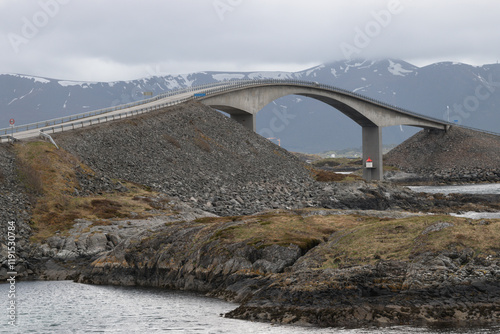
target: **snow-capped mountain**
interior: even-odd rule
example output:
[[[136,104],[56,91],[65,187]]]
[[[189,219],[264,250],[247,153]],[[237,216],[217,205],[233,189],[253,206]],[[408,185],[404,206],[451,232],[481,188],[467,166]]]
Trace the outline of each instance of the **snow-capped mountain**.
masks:
[[[343,88],[423,114],[461,124],[492,131],[500,132],[500,65],[495,64],[478,67],[456,63],[439,63],[420,68],[400,60],[386,59],[375,61],[361,60],[341,61],[323,64],[306,70],[294,72],[201,72],[183,75],[153,76],[137,80],[113,82],[77,82],[13,74],[0,75],[0,128],[7,127],[10,118],[15,118],[17,125],[83,112],[144,99],[143,92],[153,92],[153,96],[166,91],[220,81],[238,79],[280,78],[314,81]],[[299,96],[288,96],[277,100],[264,108],[257,116],[257,129],[263,136],[279,138],[282,145],[290,151],[313,152],[361,146],[361,128],[341,113],[318,101]],[[399,143],[420,129],[407,127],[384,128],[383,143]]]

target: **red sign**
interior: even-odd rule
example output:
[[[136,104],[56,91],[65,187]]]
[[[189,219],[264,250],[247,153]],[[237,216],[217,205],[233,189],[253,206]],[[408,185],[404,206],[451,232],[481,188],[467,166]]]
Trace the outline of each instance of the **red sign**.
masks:
[[[365,161],[369,162],[372,162],[371,158],[369,158]]]
[[[15,120],[14,119],[10,119],[9,121],[10,125],[14,125],[15,124]]]

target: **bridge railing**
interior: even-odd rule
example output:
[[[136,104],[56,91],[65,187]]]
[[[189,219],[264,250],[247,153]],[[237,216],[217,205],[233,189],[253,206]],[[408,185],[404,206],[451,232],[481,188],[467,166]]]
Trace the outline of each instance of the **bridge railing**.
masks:
[[[71,115],[38,122],[26,124],[18,126],[0,129],[0,134],[14,133],[24,131],[41,128],[49,126],[72,121],[93,116],[122,109],[124,109],[147,103],[158,100],[159,98],[155,97],[145,100],[139,101],[117,106],[100,109],[82,113],[78,114]]]
[[[455,126],[498,136],[500,136],[500,133],[457,124],[433,117],[414,112],[407,109],[396,106],[364,95],[341,88],[315,82],[287,79],[261,79],[255,80],[249,79],[247,80],[237,80],[221,83],[210,89],[203,92],[207,95],[214,95],[231,90],[235,90],[252,86],[273,85],[277,84],[286,85],[291,85],[306,86],[314,88],[319,88],[339,93],[366,101],[380,106],[386,108],[409,115],[424,119],[449,126]],[[204,97],[197,97],[202,99]]]
[[[64,128],[64,124],[78,120],[118,110],[125,109],[145,104],[189,92],[193,92],[193,95],[181,100],[186,101],[192,99],[203,99],[204,97],[198,97],[194,96],[194,92],[200,93],[204,93],[206,97],[211,95],[215,95],[229,91],[247,88],[252,86],[273,85],[290,85],[323,89],[334,92],[353,97],[399,112],[425,119],[445,125],[454,126],[458,126],[456,124],[439,119],[414,112],[345,89],[320,83],[308,81],[292,79],[241,79],[237,80],[230,80],[189,87],[173,90],[163,93],[151,98],[118,106],[100,109],[84,113],[57,118],[49,120],[19,126],[0,129],[0,142],[12,133],[34,129],[43,128],[54,129],[58,123],[62,125],[56,128]],[[163,107],[179,103],[180,99],[157,106],[141,108],[143,112],[152,110],[156,110]],[[462,127],[491,134],[498,135],[498,133],[464,126],[460,126]],[[105,120],[107,117],[102,117],[98,120]],[[130,114],[126,112],[118,115]]]
[[[0,129],[0,136],[3,136],[18,132],[42,128],[48,127],[48,126],[60,124],[98,115],[128,108],[152,102],[162,99],[196,90],[207,89],[214,86],[221,85],[221,82],[216,82],[203,85],[189,87],[172,90],[147,99],[142,100],[120,105],[104,108],[82,113],[75,114],[47,120]]]
[[[204,91],[205,95],[211,95],[241,88],[245,88],[251,86],[273,85],[277,84],[286,85],[292,85],[305,86],[313,88],[318,88],[343,94],[373,103],[389,109],[415,116],[428,119],[437,122],[444,124],[449,124],[446,121],[429,116],[424,115],[401,108],[376,99],[365,96],[358,93],[334,86],[307,81],[286,79],[267,79],[251,80],[244,81],[246,80],[230,81],[226,82],[217,87]]]
[[[106,122],[138,115],[152,111],[182,103],[192,99],[191,97],[181,99],[164,103],[159,105],[149,106],[135,110],[126,111],[122,113],[102,116],[98,118],[84,119],[78,122],[64,123],[56,126],[46,127],[40,130],[41,132],[48,133],[53,133],[66,131],[102,123]]]
[[[0,143],[7,142],[12,142],[16,140],[15,138],[10,135],[0,135]]]

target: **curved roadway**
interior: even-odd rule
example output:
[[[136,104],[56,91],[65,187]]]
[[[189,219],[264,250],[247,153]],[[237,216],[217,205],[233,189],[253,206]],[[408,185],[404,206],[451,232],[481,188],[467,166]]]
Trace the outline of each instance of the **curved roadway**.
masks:
[[[442,125],[446,128],[453,124],[434,118],[416,113],[343,89],[314,82],[291,80],[263,79],[265,80],[240,80],[221,82],[171,91],[146,100],[110,108],[101,109],[81,114],[72,115],[50,120],[2,129],[0,129],[0,142],[7,141],[11,135],[16,139],[24,139],[38,136],[41,132],[50,133],[64,131],[113,120],[134,115],[159,109],[168,106],[173,105],[197,98],[202,99],[217,95],[231,91],[237,91],[251,87],[255,87],[285,85],[291,85],[326,90],[352,97],[390,110],[417,117],[437,123]]]

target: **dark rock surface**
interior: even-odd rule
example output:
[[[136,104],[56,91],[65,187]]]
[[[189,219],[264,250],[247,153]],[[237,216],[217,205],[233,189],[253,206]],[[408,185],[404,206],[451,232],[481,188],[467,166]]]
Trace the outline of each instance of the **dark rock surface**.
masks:
[[[272,283],[262,287],[239,307],[227,315],[235,318],[286,323],[313,324],[323,326],[356,326],[393,325],[397,324],[461,326],[497,323],[500,315],[500,253],[496,257],[482,258],[474,257],[474,252],[469,249],[459,252],[446,252],[422,254],[410,262],[381,260],[375,266],[355,266],[338,269],[313,270],[315,261],[307,255],[300,259],[290,270],[288,274],[275,278]],[[313,264],[307,264],[312,260]]]
[[[313,183],[309,172],[299,160],[267,140],[247,130],[221,114],[198,103],[188,103],[161,111],[122,121],[109,123],[79,131],[75,131],[54,135],[55,140],[65,149],[78,156],[95,170],[112,178],[127,180],[147,185],[172,197],[176,197],[197,207],[220,215],[249,214],[262,210],[286,206],[293,207],[301,206],[312,200],[309,189]]]
[[[63,235],[58,233],[39,244],[33,244],[29,256],[37,265],[32,279],[56,280],[61,279],[74,279],[97,258],[114,250],[129,244],[141,236],[176,222],[191,221],[198,218],[213,217],[213,214],[192,208],[185,204],[175,200],[166,201],[162,197],[159,201],[170,208],[175,214],[162,215],[153,217],[148,219],[110,220],[98,223],[81,219],[76,219],[73,228]],[[122,281],[118,283],[131,286],[131,282]]]
[[[29,239],[31,232],[30,220],[32,207],[32,200],[26,193],[24,188],[19,181],[15,159],[15,154],[11,145],[0,145],[0,278],[6,277],[7,272],[17,271],[19,277],[26,277],[33,273],[33,267],[29,260],[29,255],[30,246]],[[8,264],[8,247],[14,247],[12,254],[16,254],[15,267],[13,270]],[[8,238],[15,236],[14,244],[7,244],[13,240]]]

